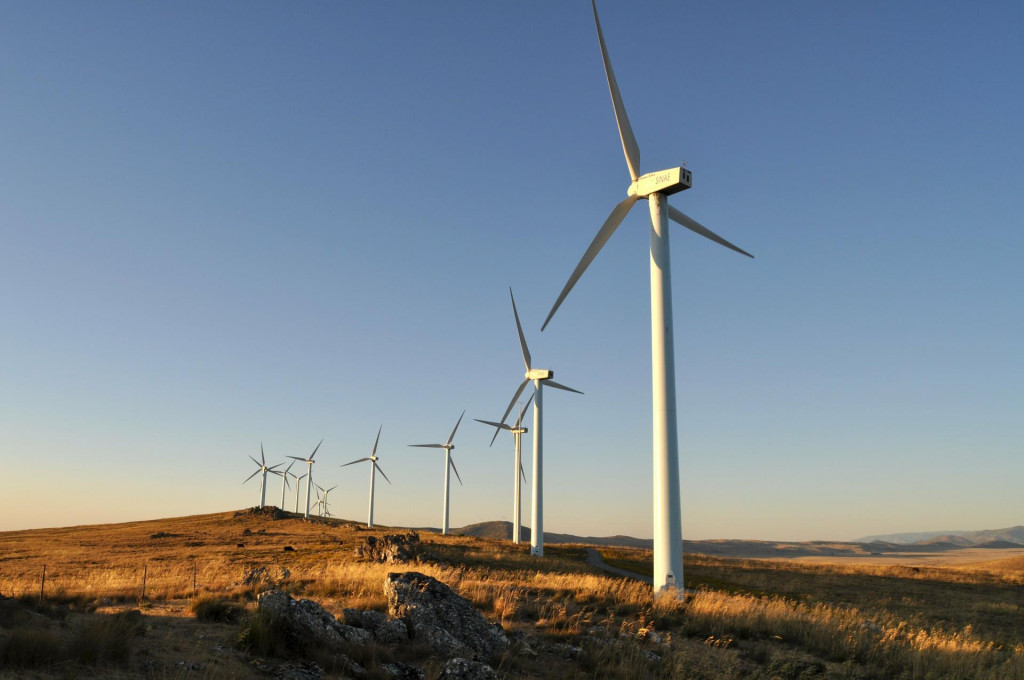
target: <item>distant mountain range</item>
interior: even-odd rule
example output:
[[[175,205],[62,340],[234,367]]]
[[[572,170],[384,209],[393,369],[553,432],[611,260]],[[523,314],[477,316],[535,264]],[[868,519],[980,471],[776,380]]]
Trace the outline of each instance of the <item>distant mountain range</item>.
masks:
[[[1024,525],[1004,529],[983,531],[925,532],[866,537],[853,542],[814,541],[802,542],[739,540],[722,540],[684,541],[684,552],[739,557],[777,558],[807,556],[859,556],[914,553],[928,554],[975,548],[1008,549],[1024,547]],[[572,543],[648,549],[652,548],[652,540],[619,535],[600,537],[544,532],[545,543],[554,544]],[[509,541],[512,536],[512,523],[505,521],[491,521],[451,529],[454,534]],[[530,529],[523,526],[520,541],[529,544]]]
[[[858,539],[857,543],[873,543],[877,542],[890,543],[901,545],[933,545],[941,543],[947,543],[962,547],[995,547],[987,544],[998,543],[1006,543],[1024,547],[1024,526],[1015,526],[1010,528],[976,531],[955,531],[913,532],[871,536]]]

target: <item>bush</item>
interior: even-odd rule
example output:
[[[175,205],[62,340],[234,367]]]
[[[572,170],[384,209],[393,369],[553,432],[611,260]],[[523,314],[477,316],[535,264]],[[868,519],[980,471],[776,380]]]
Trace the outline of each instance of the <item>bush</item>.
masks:
[[[243,606],[223,598],[213,597],[204,597],[194,601],[191,606],[191,611],[197,620],[215,623],[236,623],[242,618],[246,610]]]
[[[238,646],[245,651],[261,656],[285,656],[288,650],[284,640],[284,625],[280,617],[276,616],[265,610],[258,610],[243,625],[238,641]]]
[[[70,646],[70,657],[83,664],[126,664],[130,659],[132,648],[132,638],[143,635],[145,631],[140,611],[127,611],[91,622],[82,627],[72,640]]]
[[[14,630],[0,649],[0,666],[25,668],[42,666],[57,661],[61,657],[60,640],[57,634],[47,629],[29,628]]]

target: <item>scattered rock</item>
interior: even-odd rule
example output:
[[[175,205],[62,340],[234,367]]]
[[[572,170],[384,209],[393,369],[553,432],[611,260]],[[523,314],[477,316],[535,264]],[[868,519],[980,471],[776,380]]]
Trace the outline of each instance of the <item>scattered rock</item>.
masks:
[[[362,627],[373,631],[377,630],[388,621],[388,617],[384,613],[373,610],[366,610],[362,616]]]
[[[390,680],[425,680],[425,675],[423,671],[412,665],[400,662],[381,664],[380,669],[387,675]]]
[[[317,663],[309,662],[299,664],[286,664],[278,667],[274,672],[273,676],[274,680],[321,680],[323,676],[323,671]]]
[[[438,677],[439,680],[497,680],[497,676],[494,670],[489,666],[480,662],[458,658],[453,658],[448,661]]]
[[[296,550],[291,546],[287,545],[283,547],[283,551],[286,552],[293,552]]]
[[[251,529],[247,527],[242,531],[242,535],[244,536],[248,536],[252,535],[252,531]]]
[[[359,558],[383,563],[392,563],[403,564],[413,561],[416,557],[420,538],[416,532],[411,532],[404,534],[390,534],[379,537],[369,536],[354,550]]]
[[[390,619],[374,630],[373,633],[378,642],[389,644],[408,642],[409,637],[408,627],[402,619]]]
[[[341,623],[321,606],[317,603],[310,600],[293,600],[286,592],[275,590],[259,594],[257,610],[261,612],[268,612],[281,622],[287,642],[301,648],[317,647],[332,650],[342,650],[346,644],[365,644],[372,641],[372,633]]]
[[[574,660],[578,658],[583,651],[581,647],[572,645],[567,643],[554,643],[543,646],[541,650],[546,653],[553,654],[568,660]]]
[[[249,586],[260,586],[264,585],[268,586],[277,587],[290,577],[290,570],[284,567],[273,567],[262,566],[248,568],[244,571],[240,585]]]
[[[389,602],[389,614],[404,621],[414,639],[425,642],[441,654],[452,656],[470,656],[485,659],[508,648],[509,640],[500,625],[488,623],[469,601],[453,592],[449,587],[433,578],[417,572],[389,573],[385,579],[384,590]]]

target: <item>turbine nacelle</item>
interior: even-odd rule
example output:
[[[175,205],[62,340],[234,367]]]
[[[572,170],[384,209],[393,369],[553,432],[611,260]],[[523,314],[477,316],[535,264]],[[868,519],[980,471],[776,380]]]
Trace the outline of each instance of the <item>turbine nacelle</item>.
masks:
[[[526,380],[546,380],[554,378],[554,371],[547,369],[531,369],[526,372],[525,375]]]
[[[681,167],[676,167],[643,175],[632,182],[627,191],[628,197],[646,198],[652,194],[658,193],[666,195],[671,195],[692,187],[692,174],[688,169]]]

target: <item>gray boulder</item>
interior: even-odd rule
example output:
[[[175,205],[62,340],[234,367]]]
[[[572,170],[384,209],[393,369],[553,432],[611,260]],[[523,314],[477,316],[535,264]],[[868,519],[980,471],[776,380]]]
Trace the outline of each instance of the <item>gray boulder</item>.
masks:
[[[413,639],[425,642],[441,655],[489,659],[494,654],[508,649],[509,640],[500,625],[488,623],[469,601],[453,592],[449,587],[433,578],[417,572],[389,573],[385,580],[384,591],[389,603],[389,614],[404,621]]]
[[[489,666],[480,662],[458,658],[454,658],[449,660],[438,676],[439,680],[497,680],[497,676],[494,670]]]
[[[361,558],[383,563],[407,563],[416,560],[420,540],[417,532],[411,532],[404,534],[390,534],[379,537],[371,536],[366,537],[363,543],[355,549],[356,554]]]
[[[383,664],[379,667],[390,680],[425,680],[425,675],[423,671],[412,665],[401,662],[395,662],[391,663]]]
[[[310,600],[294,600],[284,591],[269,591],[259,595],[257,608],[258,612],[265,612],[280,620],[287,642],[300,648],[319,647],[333,650],[342,648],[347,644],[366,644],[373,640],[371,632],[340,623],[337,619],[317,603]]]
[[[402,619],[388,619],[385,623],[381,625],[372,632],[378,642],[389,644],[400,643],[408,641],[409,637],[408,629],[405,623]]]

